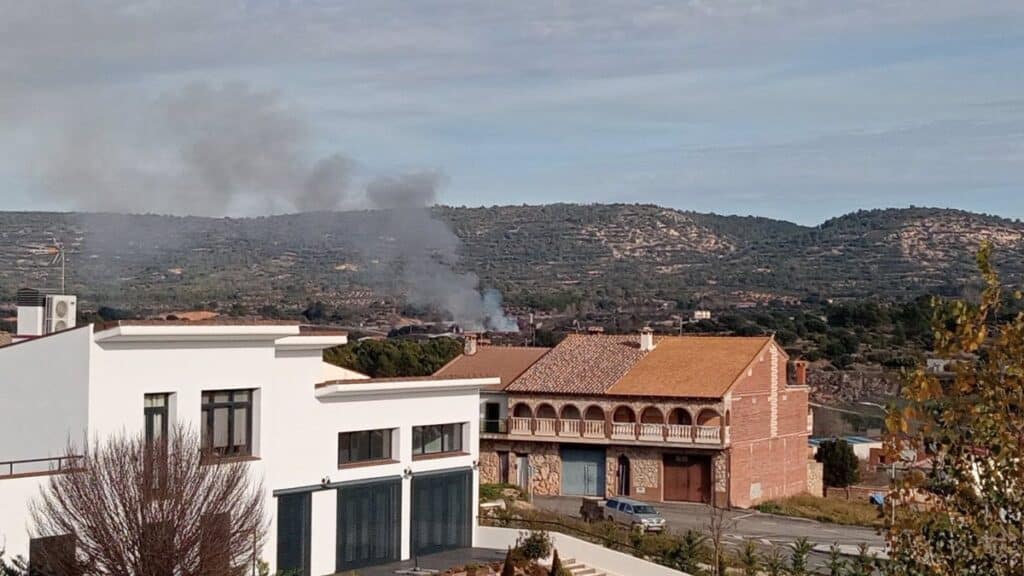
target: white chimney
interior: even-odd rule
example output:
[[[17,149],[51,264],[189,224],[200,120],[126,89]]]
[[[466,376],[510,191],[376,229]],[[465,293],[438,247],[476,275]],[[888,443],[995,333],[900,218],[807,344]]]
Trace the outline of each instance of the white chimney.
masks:
[[[470,334],[466,333],[464,337],[464,355],[471,356],[477,352],[478,338],[476,334]]]
[[[641,330],[640,337],[640,350],[643,352],[650,352],[655,348],[654,339],[654,332],[650,327],[646,327]]]
[[[17,336],[43,336],[44,332],[45,311],[46,297],[37,290],[27,288],[19,289],[16,295],[17,315]]]

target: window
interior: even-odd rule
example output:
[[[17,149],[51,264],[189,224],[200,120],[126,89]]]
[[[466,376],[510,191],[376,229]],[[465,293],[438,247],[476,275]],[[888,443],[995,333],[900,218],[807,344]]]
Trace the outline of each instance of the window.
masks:
[[[392,429],[387,429],[339,433],[338,456],[338,466],[361,462],[388,461],[392,460]]]
[[[438,425],[413,427],[413,456],[455,452],[462,452],[463,423]]]
[[[29,547],[29,574],[41,576],[55,576],[75,574],[79,573],[78,567],[75,561],[76,538],[72,535],[57,535],[30,539]]]
[[[251,432],[252,428],[252,390],[236,390],[232,391],[216,391],[204,392],[202,396],[202,445],[215,454],[222,456],[247,456],[252,454]]]
[[[144,472],[147,482],[151,489],[151,496],[158,496],[167,474],[165,452],[168,430],[168,414],[169,394],[145,394],[144,401],[145,436],[148,449],[147,450]]]
[[[145,434],[147,443],[151,443],[165,439],[168,431],[168,400],[169,394],[146,394],[144,398]]]

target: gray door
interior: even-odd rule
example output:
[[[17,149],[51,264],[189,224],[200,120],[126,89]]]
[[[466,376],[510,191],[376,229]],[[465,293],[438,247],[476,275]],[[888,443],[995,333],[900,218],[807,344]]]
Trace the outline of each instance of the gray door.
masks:
[[[337,572],[345,572],[359,568],[398,560],[400,555],[401,511],[401,479],[394,479],[339,487],[338,492],[336,566]]]
[[[605,448],[563,446],[561,450],[562,464],[562,495],[590,496],[605,496]]]
[[[470,470],[457,471],[415,476],[412,481],[412,550],[415,555],[429,554],[452,549],[470,547],[471,541],[472,487],[472,475]]]
[[[529,456],[516,454],[516,469],[517,473],[516,478],[516,483],[519,487],[528,492],[530,491],[530,471]]]
[[[305,492],[277,496],[277,570],[282,573],[294,574],[296,576],[310,576],[311,506],[311,492]]]

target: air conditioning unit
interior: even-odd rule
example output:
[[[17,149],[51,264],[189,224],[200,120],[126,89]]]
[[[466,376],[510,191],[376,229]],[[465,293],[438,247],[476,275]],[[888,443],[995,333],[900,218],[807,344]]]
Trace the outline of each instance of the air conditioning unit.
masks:
[[[45,325],[46,333],[52,333],[74,328],[76,324],[76,311],[77,297],[68,295],[46,295],[45,318]]]

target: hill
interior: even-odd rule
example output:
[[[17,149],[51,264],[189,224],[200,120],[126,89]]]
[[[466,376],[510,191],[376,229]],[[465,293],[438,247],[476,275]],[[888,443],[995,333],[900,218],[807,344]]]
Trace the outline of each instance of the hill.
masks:
[[[1024,275],[1024,222],[947,209],[918,208],[859,211],[810,227],[772,219],[694,213],[647,205],[557,205],[478,208],[436,207],[432,214],[451,228],[456,272],[478,274],[482,286],[500,289],[507,305],[517,309],[612,310],[634,307],[744,306],[822,298],[841,299],[876,297],[905,301],[924,293],[960,294],[974,283],[973,252],[984,238],[997,245],[996,257],[1005,281],[1019,285]],[[59,287],[59,269],[50,266],[44,249],[53,234],[69,246],[68,288],[82,297],[85,305],[157,310],[234,307],[238,312],[288,315],[317,300],[350,317],[430,313],[403,305],[408,286],[397,281],[396,271],[408,264],[380,256],[389,250],[401,253],[391,216],[385,212],[310,213],[253,218],[209,218],[136,215],[23,212],[0,212],[0,301],[10,301],[18,286]]]

